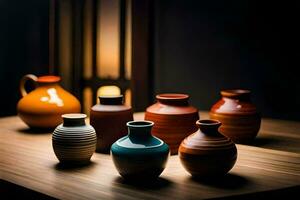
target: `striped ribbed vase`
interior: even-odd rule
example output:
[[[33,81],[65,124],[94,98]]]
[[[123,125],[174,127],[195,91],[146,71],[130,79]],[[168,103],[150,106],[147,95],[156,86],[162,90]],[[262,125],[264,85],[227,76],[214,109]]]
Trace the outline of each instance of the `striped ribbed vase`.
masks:
[[[63,123],[56,128],[53,133],[52,138],[52,143],[55,154],[59,161],[64,164],[86,164],[90,162],[90,159],[96,149],[96,145],[97,139],[95,129],[91,126],[85,123],[86,114],[79,114],[66,114],[62,115]]]

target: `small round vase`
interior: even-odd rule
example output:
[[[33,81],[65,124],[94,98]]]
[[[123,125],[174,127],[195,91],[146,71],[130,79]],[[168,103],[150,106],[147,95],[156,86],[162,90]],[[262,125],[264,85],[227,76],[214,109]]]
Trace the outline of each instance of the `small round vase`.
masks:
[[[31,128],[47,129],[53,129],[57,126],[62,123],[61,115],[67,113],[76,113],[80,112],[81,107],[79,101],[72,95],[66,91],[59,85],[60,77],[56,76],[44,76],[38,77],[29,74],[24,76],[21,81],[20,86],[20,90],[23,97],[18,103],[17,108],[18,114],[21,119]],[[29,93],[26,92],[25,87],[25,83],[30,80],[35,83],[36,87],[34,90]]]
[[[97,139],[95,131],[93,127],[89,125],[86,125],[85,121],[86,115],[84,114],[77,114],[66,114],[62,115],[63,120],[63,124],[59,125],[54,131],[52,137],[52,143],[55,154],[59,161],[64,164],[86,164],[90,162],[91,157],[95,151],[96,147],[96,143]]]
[[[200,178],[213,177],[221,176],[226,174],[234,165],[236,161],[237,157],[237,150],[235,144],[228,138],[219,133],[218,129],[222,123],[216,120],[198,120],[196,123],[199,128],[199,130],[194,133],[183,140],[179,148],[179,157],[181,162],[184,167],[192,176]]]
[[[220,132],[224,135],[232,139],[236,143],[249,143],[254,140],[257,135],[260,128],[261,118],[255,106],[250,99],[250,91],[246,90],[225,90],[221,91],[222,99],[212,106],[210,113],[210,118],[218,120],[222,122],[222,126],[220,128]]]
[[[156,96],[157,102],[146,109],[145,120],[149,120],[155,122],[153,129],[152,134],[160,138],[169,145],[171,150],[171,154],[177,154],[179,145],[184,138],[197,130],[195,123],[199,118],[198,110],[194,107],[190,106],[188,102],[189,96],[185,94],[161,94]]]
[[[127,134],[127,128],[126,123],[133,120],[133,115],[131,107],[123,105],[123,94],[118,96],[103,96],[99,97],[100,103],[92,107],[90,113],[90,124],[95,128],[97,135],[97,147],[96,152],[109,152],[111,146],[114,142]]]
[[[158,177],[162,172],[165,168],[169,155],[169,149],[168,145],[158,138],[151,135],[151,130],[154,123],[149,121],[132,121],[127,123],[128,129],[128,135],[120,139],[113,144],[111,148],[111,154],[115,165],[117,169],[122,177],[128,180],[139,180],[154,179]]]

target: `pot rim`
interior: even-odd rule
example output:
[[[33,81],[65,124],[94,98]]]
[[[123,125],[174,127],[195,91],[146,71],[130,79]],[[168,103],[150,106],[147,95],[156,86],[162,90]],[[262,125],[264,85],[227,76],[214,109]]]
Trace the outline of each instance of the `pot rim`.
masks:
[[[125,124],[129,127],[139,128],[146,127],[151,127],[155,124],[154,123],[153,121],[139,120],[137,121],[130,121]]]
[[[230,89],[226,90],[222,90],[221,92],[221,95],[224,97],[234,97],[249,96],[251,92],[252,91],[245,89]]]
[[[86,114],[80,113],[67,113],[69,114],[64,114],[60,116],[64,119],[84,119],[88,116]]]
[[[164,94],[160,94],[156,95],[156,99],[163,100],[184,100],[189,98],[189,95],[188,94],[178,93],[162,93]]]
[[[47,76],[42,76],[38,77],[37,82],[40,83],[56,83],[60,81],[61,79],[61,77],[59,76],[49,75],[45,75]]]
[[[202,125],[207,126],[212,126],[221,125],[221,122],[219,120],[209,119],[205,119],[201,120],[197,120],[196,124],[199,125],[204,126]]]

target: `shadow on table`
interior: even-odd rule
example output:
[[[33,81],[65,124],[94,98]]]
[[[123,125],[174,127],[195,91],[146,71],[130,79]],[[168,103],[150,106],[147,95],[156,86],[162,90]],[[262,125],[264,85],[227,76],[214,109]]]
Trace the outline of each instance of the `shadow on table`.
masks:
[[[254,146],[261,147],[268,146],[281,145],[279,144],[283,141],[281,140],[273,137],[267,136],[259,137],[258,135],[258,137],[254,139],[250,144],[249,142],[249,145]]]
[[[32,128],[28,128],[30,127],[26,128],[19,129],[16,131],[22,133],[27,134],[50,134],[55,130],[53,129],[48,129]]]
[[[294,186],[292,187],[284,188],[275,190],[271,190],[246,194],[237,195],[233,196],[225,197],[221,198],[224,200],[250,200],[257,199],[255,200],[264,199],[283,199],[288,198],[286,199],[293,200],[293,199],[297,200],[299,199],[300,191],[300,186]]]
[[[86,169],[94,167],[97,163],[92,161],[88,161],[90,162],[80,164],[68,163],[66,164],[62,163],[58,163],[54,165],[54,167],[56,170],[63,171],[69,171],[81,169]]]
[[[172,182],[167,179],[160,177],[156,179],[152,180],[139,181],[135,181],[125,180],[125,179],[121,177],[117,177],[115,180],[116,183],[133,187],[133,188],[142,190],[149,189],[153,190],[157,190],[165,188],[169,186],[171,186]]]
[[[229,189],[238,189],[243,187],[249,184],[249,180],[241,176],[235,174],[231,174],[229,173],[225,175],[220,177],[208,178],[202,178],[190,177],[191,180],[200,184],[211,186],[216,188]]]
[[[280,136],[273,136],[267,135],[269,136],[259,136],[250,144],[247,145],[252,146],[259,147],[269,149],[286,151],[291,152],[299,153],[300,151],[299,145],[300,139],[298,138],[291,138]]]

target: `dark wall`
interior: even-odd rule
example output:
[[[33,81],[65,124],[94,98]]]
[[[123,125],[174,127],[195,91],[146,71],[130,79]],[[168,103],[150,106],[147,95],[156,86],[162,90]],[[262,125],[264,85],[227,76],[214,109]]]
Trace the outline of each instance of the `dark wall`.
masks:
[[[11,115],[16,114],[16,104],[20,98],[18,86],[22,76],[28,73],[32,73],[38,75],[46,74],[48,71],[48,26],[49,2],[44,0],[0,0],[0,89],[1,93],[0,104],[1,102],[0,116]]]
[[[229,1],[165,0],[154,0],[154,42],[153,47],[154,61],[154,93],[171,92],[183,92],[191,95],[191,103],[202,110],[207,110],[220,98],[219,90],[229,88],[245,88],[253,91],[252,99],[264,116],[271,117],[300,120],[300,94],[299,73],[295,70],[300,66],[299,55],[300,30],[298,32],[299,20],[299,3],[283,1],[279,2],[255,1]],[[20,98],[18,88],[19,80],[24,74],[31,73],[38,75],[48,74],[48,28],[49,2],[38,0],[0,0],[0,80],[1,102],[0,116],[16,114],[16,103]]]
[[[220,97],[219,93],[220,89],[239,88],[246,88],[252,91],[252,99],[264,116],[271,117],[300,120],[300,77],[298,70],[300,63],[300,56],[299,43],[300,39],[299,22],[300,17],[299,4],[283,1],[224,1],[168,0],[162,1],[156,0],[155,5],[155,16],[154,29],[155,33],[154,62],[154,83],[155,93],[170,92],[179,92],[191,94],[191,103],[202,110],[208,110]]]

